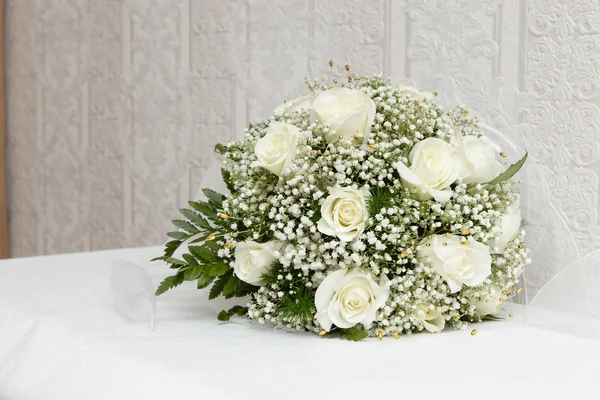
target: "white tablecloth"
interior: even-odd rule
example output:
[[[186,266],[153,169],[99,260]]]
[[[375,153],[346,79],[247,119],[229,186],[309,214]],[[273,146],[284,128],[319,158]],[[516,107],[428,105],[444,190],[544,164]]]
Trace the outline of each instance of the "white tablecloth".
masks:
[[[600,398],[600,343],[526,326],[519,318],[523,310],[516,308],[514,317],[502,322],[477,324],[478,334],[472,337],[469,331],[448,331],[438,335],[424,334],[355,343],[340,340],[262,330],[239,322],[219,323],[203,292],[188,284],[159,297],[156,329],[151,333],[145,320],[127,321],[115,312],[108,283],[113,259],[122,259],[137,263],[149,271],[156,282],[169,272],[165,265],[146,261],[161,252],[161,248],[145,248],[0,261],[0,399],[80,400],[87,399],[225,399],[344,398],[375,399],[384,395],[393,399],[420,398],[453,399],[520,399],[560,398],[577,393],[578,398]]]

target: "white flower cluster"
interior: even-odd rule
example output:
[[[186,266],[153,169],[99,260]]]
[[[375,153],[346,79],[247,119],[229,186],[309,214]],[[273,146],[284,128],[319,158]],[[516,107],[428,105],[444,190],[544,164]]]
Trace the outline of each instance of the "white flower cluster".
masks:
[[[244,139],[226,145],[223,162],[230,173],[232,189],[222,206],[232,222],[226,241],[236,244],[234,249],[223,248],[218,255],[231,264],[238,279],[259,287],[248,304],[248,317],[263,323],[282,324],[295,329],[324,333],[360,329],[372,336],[393,335],[422,331],[439,332],[446,326],[458,328],[500,312],[504,299],[513,293],[524,265],[529,262],[518,209],[519,195],[512,181],[501,178],[505,169],[465,109],[446,113],[435,101],[435,95],[400,85],[393,86],[379,76],[355,78],[351,85],[326,87],[311,81],[308,94],[277,107],[276,116],[246,130]]]

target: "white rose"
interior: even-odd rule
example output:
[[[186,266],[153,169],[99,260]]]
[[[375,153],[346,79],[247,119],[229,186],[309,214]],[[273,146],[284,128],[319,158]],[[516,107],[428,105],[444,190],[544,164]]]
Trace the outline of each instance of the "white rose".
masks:
[[[421,322],[425,330],[432,333],[436,333],[440,332],[444,329],[445,325],[445,320],[442,314],[432,305],[422,305],[417,308],[415,316],[416,319]]]
[[[293,125],[281,122],[273,121],[268,127],[265,136],[257,141],[255,147],[255,154],[257,158],[255,165],[265,168],[279,176],[283,176],[289,164],[296,156],[297,148],[297,141],[301,134],[299,129]]]
[[[427,92],[422,92],[413,87],[404,85],[402,84],[397,84],[397,89],[403,94],[414,100],[422,101],[426,99],[430,99],[434,96],[431,93]]]
[[[508,244],[508,243],[514,239],[520,230],[522,218],[520,209],[519,208],[519,199],[510,205],[501,219],[500,225],[501,233],[497,240],[491,245],[494,254],[501,253]]]
[[[480,285],[491,273],[491,264],[492,260],[488,247],[476,241],[470,240],[466,241],[462,241],[460,237],[455,235],[434,235],[419,246],[417,256],[424,259],[432,266],[435,271],[445,279],[452,293],[459,292],[464,284],[471,287]]]
[[[494,285],[489,288],[489,293],[481,297],[475,299],[474,303],[476,307],[476,311],[479,316],[482,317],[489,315],[497,315],[502,311],[502,307],[504,300],[507,297],[503,294],[503,290],[499,287]]]
[[[449,188],[451,184],[455,182],[459,176],[461,165],[460,159],[456,148],[443,140],[435,138],[428,138],[416,144],[409,155],[410,168],[400,162],[396,164],[399,173],[405,187],[416,191],[416,195],[421,199],[426,200],[433,197],[436,201],[445,202],[450,199],[452,192]]]
[[[279,116],[291,114],[291,113],[304,110],[304,111],[311,110],[314,98],[312,94],[310,95],[301,96],[291,101],[285,102],[277,107],[274,111],[275,115]]]
[[[470,135],[464,136],[458,132],[457,136],[462,167],[460,175],[464,183],[484,183],[490,181],[502,173],[506,169],[495,159],[495,152],[491,145],[482,138]]]
[[[341,240],[347,242],[351,241],[359,235],[364,230],[366,221],[368,220],[368,212],[363,192],[356,189],[339,187],[332,190],[330,194],[324,201],[321,207],[321,218],[318,223],[318,230],[325,235],[336,236]]]
[[[376,311],[386,303],[389,295],[389,288],[385,282],[375,283],[369,273],[357,271],[339,270],[328,275],[322,282],[317,289],[315,297],[317,312],[315,317],[323,329],[327,331],[331,330],[332,324],[340,328],[349,328],[361,323],[365,328],[369,328],[376,316]]]
[[[314,101],[313,106],[313,118],[323,123],[328,123],[332,132],[327,135],[327,140],[331,141],[340,136],[347,138],[351,138],[357,135],[364,135],[367,140],[376,112],[376,106],[372,99],[361,90],[345,88],[335,88],[323,92],[318,95]]]
[[[241,242],[236,245],[235,251],[234,272],[239,279],[252,285],[261,286],[261,276],[266,273],[276,259],[274,252],[277,246],[277,242],[268,242],[262,244],[252,241]]]

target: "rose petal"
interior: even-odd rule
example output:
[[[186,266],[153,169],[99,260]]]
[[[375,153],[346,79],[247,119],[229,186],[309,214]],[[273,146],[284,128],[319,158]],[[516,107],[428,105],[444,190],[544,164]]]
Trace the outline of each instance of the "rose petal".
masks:
[[[367,124],[368,115],[367,112],[361,112],[351,116],[335,128],[334,132],[327,136],[327,140],[330,142],[336,139],[341,136],[349,139],[354,137],[355,135],[364,134]]]
[[[450,293],[455,293],[461,290],[463,285],[462,283],[449,278],[447,278],[447,283],[450,289],[451,289]]]
[[[424,200],[426,200],[432,197],[437,201],[441,203],[447,202],[452,196],[452,191],[448,190],[436,190],[432,188],[424,182],[416,175],[403,163],[397,163],[397,168],[404,185],[410,189],[414,188],[418,191],[417,195]]]

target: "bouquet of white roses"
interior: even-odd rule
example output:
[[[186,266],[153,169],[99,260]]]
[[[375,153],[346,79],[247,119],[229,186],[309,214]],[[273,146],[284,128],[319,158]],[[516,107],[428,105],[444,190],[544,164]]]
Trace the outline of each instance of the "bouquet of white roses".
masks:
[[[218,320],[227,320],[237,314],[264,324],[283,325],[292,329],[359,340],[366,337],[442,331],[445,327],[462,328],[472,322],[497,316],[505,299],[514,293],[520,275],[529,260],[523,242],[518,191],[511,179],[527,158],[507,167],[501,162],[506,154],[495,152],[465,108],[446,112],[434,101],[437,94],[425,93],[406,86],[390,84],[379,75],[358,78],[351,74],[347,84],[324,85],[318,81],[307,82],[308,94],[277,107],[275,116],[246,129],[243,140],[215,146],[223,161],[222,177],[230,193],[222,194],[204,188],[207,201],[190,201],[190,209],[180,210],[185,219],[172,221],[180,230],[168,233],[172,240],[166,244],[164,259],[177,273],[161,282],[157,295],[186,281],[197,281],[198,288],[210,287],[209,298],[249,297],[248,304],[220,312]],[[184,243],[188,249],[177,259],[173,254]]]

